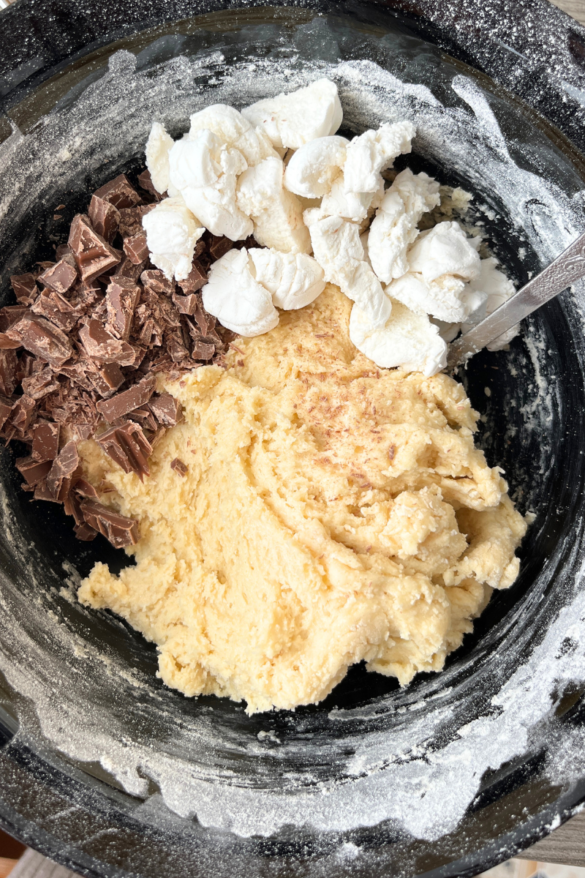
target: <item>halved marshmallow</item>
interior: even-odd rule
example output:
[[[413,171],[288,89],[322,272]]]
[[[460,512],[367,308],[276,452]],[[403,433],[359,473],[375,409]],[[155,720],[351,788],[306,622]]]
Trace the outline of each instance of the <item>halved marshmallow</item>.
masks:
[[[205,230],[187,207],[181,196],[163,200],[143,217],[142,224],[145,230],[151,261],[170,279],[182,280],[188,277],[191,270],[195,245]]]

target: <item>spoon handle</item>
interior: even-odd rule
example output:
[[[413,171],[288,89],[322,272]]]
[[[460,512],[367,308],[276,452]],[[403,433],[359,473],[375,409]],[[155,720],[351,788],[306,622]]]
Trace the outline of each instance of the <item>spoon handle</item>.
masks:
[[[448,355],[448,368],[452,369],[464,362],[502,334],[545,303],[559,294],[571,284],[585,275],[585,233],[583,233],[555,260],[498,308],[474,327],[451,344]]]

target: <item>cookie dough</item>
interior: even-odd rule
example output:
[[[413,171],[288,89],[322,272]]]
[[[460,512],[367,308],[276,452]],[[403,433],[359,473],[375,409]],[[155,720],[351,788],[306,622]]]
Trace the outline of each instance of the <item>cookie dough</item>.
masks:
[[[79,445],[86,476],[99,490],[101,501],[140,521],[140,541],[128,551],[137,561],[115,576],[99,562],[79,590],[79,600],[92,607],[112,609],[158,646],[162,681],[188,695],[210,693],[246,701],[248,713],[321,701],[357,661],[406,685],[418,671],[440,671],[448,653],[457,648],[495,589],[509,588],[519,573],[514,553],[527,527],[510,500],[498,467],[490,468],[472,440],[477,418],[461,385],[443,373],[432,377],[379,369],[353,346],[347,334],[352,303],[331,285],[310,307],[282,313],[279,325],[264,336],[237,340],[225,367],[205,366],[164,387],[182,402],[185,419],[163,437],[149,461],[151,476],[142,482],[134,473],[126,474],[91,439]]]

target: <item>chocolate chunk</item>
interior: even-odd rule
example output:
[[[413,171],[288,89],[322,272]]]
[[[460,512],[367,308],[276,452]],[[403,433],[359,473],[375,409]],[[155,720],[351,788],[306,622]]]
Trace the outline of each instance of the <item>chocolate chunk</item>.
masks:
[[[174,470],[183,477],[188,473],[188,467],[178,458],[174,458],[170,465],[173,470]]]
[[[76,492],[87,498],[98,499],[98,494],[94,486],[92,485],[84,479],[80,478],[75,482],[74,489]]]
[[[60,425],[44,420],[39,420],[35,425],[33,431],[32,458],[41,461],[53,461],[59,454]]]
[[[23,346],[20,341],[16,341],[12,339],[4,333],[0,331],[0,350],[15,350]]]
[[[147,262],[144,262],[137,264],[132,263],[128,257],[124,257],[122,261],[118,266],[115,273],[111,279],[114,280],[120,277],[128,277],[136,283],[144,270]]]
[[[115,337],[105,330],[98,320],[92,319],[80,329],[79,334],[80,339],[88,356],[104,363],[116,363],[121,366],[132,365],[135,359],[135,351],[129,344]]]
[[[119,210],[132,207],[141,203],[141,197],[132,186],[125,174],[121,174],[104,185],[97,190],[94,195],[103,200],[111,204]]]
[[[12,306],[6,306],[0,309],[0,331],[4,332],[21,319],[24,315],[28,313],[28,309],[26,305],[16,305]]]
[[[18,358],[16,352],[12,350],[0,350],[0,394],[6,397],[11,397],[15,390],[17,385],[16,373],[18,364]]]
[[[28,485],[34,486],[46,478],[52,466],[51,461],[40,461],[30,456],[22,458],[18,458],[15,463],[17,469],[25,479]]]
[[[78,213],[72,223],[68,243],[72,250],[77,264],[82,281],[90,282],[118,264],[121,260],[121,253],[113,248],[110,244],[93,229],[87,216]]]
[[[57,263],[53,261],[37,261],[36,263],[39,267],[41,271],[44,271],[52,267]]]
[[[8,420],[12,412],[13,402],[8,399],[4,397],[0,396],[0,431],[2,430],[5,424]]]
[[[106,292],[107,321],[106,326],[107,330],[117,337],[126,341],[129,337],[135,310],[140,300],[140,287],[130,279],[118,277],[110,282]]]
[[[157,202],[163,199],[163,195],[157,191],[153,184],[150,172],[145,170],[137,177],[139,186],[153,197]]]
[[[179,363],[189,357],[189,351],[185,344],[181,332],[174,330],[176,331],[168,331],[165,335],[165,345],[173,363]]]
[[[86,523],[107,538],[117,548],[133,545],[138,541],[139,535],[138,522],[133,519],[117,514],[108,507],[94,500],[87,500],[81,503],[82,510]]]
[[[10,281],[14,292],[18,300],[26,300],[27,303],[34,300],[38,294],[38,288],[36,284],[35,276],[31,273],[27,273],[25,274],[11,276]]]
[[[79,466],[79,456],[76,441],[69,441],[63,448],[52,464],[49,472],[46,478],[46,487],[48,492],[53,498],[57,499],[61,498],[63,485],[66,479],[71,478]]]
[[[171,296],[175,289],[175,282],[166,278],[162,271],[158,270],[147,270],[142,273],[140,279],[145,287],[152,292],[158,294],[163,294]]]
[[[194,341],[191,352],[192,359],[207,361],[213,358],[216,349],[215,344],[205,342],[201,338]]]
[[[59,293],[53,290],[50,290],[41,295],[32,306],[32,312],[45,317],[53,324],[57,326],[65,332],[69,332],[77,322],[81,315],[81,312],[77,310]]]
[[[86,523],[74,526],[74,529],[77,539],[84,541],[92,541],[97,535],[97,531],[90,526]]]
[[[158,426],[154,416],[148,406],[135,408],[128,416],[129,418],[139,423],[142,427],[144,429],[156,432]]]
[[[172,300],[179,313],[190,316],[194,316],[197,305],[197,297],[193,294],[182,296],[175,293],[172,296]]]
[[[18,399],[13,406],[10,423],[21,436],[25,436],[34,416],[37,404],[35,400],[25,394]]]
[[[71,265],[69,260],[63,258],[52,267],[43,272],[38,279],[39,282],[53,290],[57,293],[62,294],[70,289],[77,279],[77,272],[75,267]]]
[[[134,409],[145,405],[150,399],[154,391],[155,381],[154,376],[148,376],[139,383],[134,385],[127,390],[117,394],[109,399],[98,402],[96,406],[97,409],[109,423],[112,423],[130,412]]]
[[[74,258],[71,250],[67,244],[61,244],[56,247],[55,253],[57,261],[61,259],[67,254]]]
[[[204,239],[206,243],[208,252],[214,261],[220,258],[233,248],[234,242],[230,239],[224,236],[216,236],[207,231],[204,235]]]
[[[202,336],[206,336],[215,328],[216,322],[214,317],[206,312],[201,301],[200,297],[198,297],[194,314],[195,320]]]
[[[91,199],[88,211],[90,221],[95,231],[110,244],[112,243],[118,230],[120,219],[120,212],[113,204],[94,194]]]
[[[156,205],[150,204],[123,210],[120,211],[119,233],[124,239],[143,233],[143,228],[142,221],[144,216],[150,212]]]
[[[114,392],[124,383],[125,377],[117,363],[109,363],[111,364],[106,364],[97,371],[103,383],[103,388],[99,391],[102,396],[105,396]]]
[[[70,431],[72,436],[77,442],[86,440],[92,437],[95,431],[96,425],[93,423],[79,423],[72,426]]]
[[[124,252],[132,263],[138,265],[148,259],[149,254],[146,237],[145,233],[138,233],[131,237],[128,237],[124,240],[123,247]]]
[[[72,347],[66,335],[52,323],[42,317],[27,313],[23,318],[7,330],[7,335],[16,340],[20,340],[25,349],[29,351],[52,366],[57,368],[72,356]]]
[[[67,485],[67,489],[63,498],[65,514],[74,516],[76,526],[80,527],[85,525],[84,516],[81,507],[82,500],[73,488],[73,480],[68,480]]]
[[[147,462],[148,458],[152,452],[152,448],[145,436],[141,426],[133,421],[127,421],[122,425],[113,427],[97,437],[97,441],[104,450],[126,473],[133,472],[137,474],[141,480],[150,474]]]
[[[185,294],[193,293],[202,288],[207,282],[207,273],[203,265],[196,258],[193,262],[191,270],[188,276],[185,280],[179,281],[179,285]]]
[[[39,400],[58,390],[60,385],[53,372],[50,368],[45,368],[34,373],[30,376],[22,380],[22,389],[28,396],[35,400]]]

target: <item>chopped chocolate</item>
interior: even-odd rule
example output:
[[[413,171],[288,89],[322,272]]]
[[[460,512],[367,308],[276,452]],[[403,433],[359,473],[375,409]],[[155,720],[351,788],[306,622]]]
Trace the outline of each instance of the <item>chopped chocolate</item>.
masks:
[[[52,393],[59,390],[59,383],[55,375],[51,369],[47,367],[34,373],[28,377],[22,380],[22,389],[28,396],[35,400],[39,400]]]
[[[97,370],[100,378],[103,383],[102,388],[98,389],[100,395],[105,396],[114,392],[124,383],[125,377],[117,363],[110,363],[103,366]]]
[[[203,236],[206,246],[208,252],[213,261],[216,261],[233,248],[234,242],[225,236],[216,236],[207,230]]]
[[[16,352],[12,350],[0,350],[0,394],[6,397],[11,397],[17,386],[17,378],[16,376],[18,364],[18,358]]]
[[[144,405],[149,401],[154,391],[155,381],[154,376],[150,375],[144,378],[141,382],[132,386],[128,389],[117,394],[109,399],[98,402],[96,408],[103,416],[107,422],[112,423],[118,419],[123,417],[131,411]]]
[[[76,527],[77,526],[81,526],[85,524],[85,522],[81,506],[82,501],[74,489],[73,480],[68,480],[67,489],[65,492],[63,500],[65,513],[74,517]]]
[[[38,281],[47,287],[53,290],[57,293],[62,294],[69,290],[73,285],[77,279],[77,270],[70,260],[65,257],[58,261],[55,265],[45,271],[39,276]]]
[[[118,514],[108,507],[95,500],[85,500],[81,505],[86,524],[103,535],[117,548],[136,544],[139,537],[138,521]]]
[[[146,438],[140,425],[133,421],[126,421],[122,425],[113,427],[97,437],[97,441],[104,450],[126,473],[133,472],[137,474],[141,480],[150,474],[147,462],[152,451],[152,447]]]
[[[163,394],[153,396],[149,403],[149,407],[161,425],[168,427],[175,426],[180,418],[181,408],[179,401],[169,393],[161,393]]]
[[[189,356],[189,351],[184,342],[181,331],[176,330],[169,330],[165,335],[165,345],[173,363],[178,363],[188,358]]]
[[[103,200],[111,204],[119,210],[135,206],[141,202],[141,197],[132,186],[125,174],[121,174],[104,185],[97,190],[94,195]]]
[[[24,300],[27,304],[35,299],[38,294],[38,289],[35,277],[32,273],[27,273],[20,275],[15,275],[11,276],[10,281],[14,292],[18,300]]]
[[[151,204],[120,210],[119,234],[125,239],[134,236],[143,232],[142,220],[144,216],[150,212],[156,205]]]
[[[74,529],[77,539],[84,541],[92,541],[97,535],[97,531],[85,522],[84,524],[75,526]]]
[[[46,420],[38,420],[33,428],[32,437],[32,458],[42,462],[55,460],[59,453],[60,425]]]
[[[206,312],[204,308],[200,297],[197,297],[197,302],[194,314],[195,320],[202,335],[206,336],[215,328],[216,322],[215,318]]]
[[[74,489],[76,492],[87,498],[96,499],[98,498],[98,493],[93,485],[84,479],[80,478],[75,482]]]
[[[47,476],[52,466],[51,461],[40,461],[30,456],[22,458],[18,458],[15,462],[15,466],[25,479],[28,485],[35,486]]]
[[[183,477],[187,474],[188,470],[187,465],[182,461],[178,458],[174,458],[170,465],[173,470]]]
[[[197,304],[197,297],[193,294],[184,296],[173,293],[172,296],[172,302],[180,313],[193,316],[195,312]]]
[[[0,331],[4,332],[22,318],[22,317],[29,312],[27,306],[23,304],[11,306],[6,306],[0,309]]]
[[[21,342],[25,349],[51,365],[57,368],[72,356],[72,349],[68,338],[63,332],[45,318],[28,313],[7,330],[7,335],[12,338]]]
[[[121,253],[115,249],[101,236],[93,229],[87,216],[78,213],[72,223],[68,243],[74,255],[82,281],[90,282],[118,264],[121,260]]]
[[[147,405],[146,406],[135,408],[128,416],[129,418],[137,422],[145,429],[156,432],[158,425],[152,412]]]
[[[40,296],[33,305],[31,309],[33,313],[46,317],[49,321],[57,326],[63,331],[68,332],[73,328],[82,314],[82,312],[71,305],[70,302],[59,293],[53,290],[49,290]]]
[[[79,465],[79,456],[76,442],[72,440],[66,444],[52,464],[49,472],[46,478],[46,488],[53,498],[59,498],[65,481],[72,477]],[[70,486],[65,486],[66,490]]]
[[[157,191],[153,184],[150,172],[147,169],[137,176],[139,186],[145,191],[149,193],[157,202],[163,199],[163,195]]]
[[[89,218],[95,231],[110,244],[112,243],[118,230],[120,219],[120,212],[113,204],[94,194],[91,200],[88,211]]]
[[[34,417],[37,404],[35,400],[25,394],[18,399],[13,406],[10,422],[19,435],[23,437],[26,436],[28,429]]]
[[[158,270],[146,270],[141,274],[140,279],[146,289],[155,294],[164,294],[170,297],[175,290],[175,282],[166,278],[162,271]]]
[[[4,397],[0,396],[0,432],[11,415],[13,404],[10,400]]]
[[[114,280],[119,277],[127,277],[137,282],[140,276],[144,270],[147,263],[143,262],[135,264],[126,256],[118,266],[115,273],[111,279]]]
[[[141,294],[140,287],[129,278],[118,277],[110,281],[106,293],[107,320],[106,325],[107,330],[118,338],[127,341],[130,335],[135,310],[139,303]]]
[[[44,271],[52,267],[56,264],[54,261],[37,261],[36,263],[42,271]]]
[[[23,346],[20,341],[16,341],[12,339],[4,333],[0,331],[0,350],[15,350]]]
[[[201,338],[194,341],[191,352],[192,359],[207,361],[213,358],[216,348],[215,344],[204,341]]]
[[[92,319],[80,329],[79,334],[80,339],[88,356],[104,363],[116,363],[121,366],[132,365],[135,359],[135,351],[129,344],[115,337],[104,328],[98,320]]]
[[[191,271],[185,280],[179,281],[179,284],[184,293],[188,294],[196,292],[204,286],[207,282],[207,273],[203,265],[196,259],[193,260]]]
[[[127,237],[124,241],[123,246],[124,253],[133,264],[139,265],[148,259],[149,254],[146,236],[144,233],[138,233],[131,237]]]

